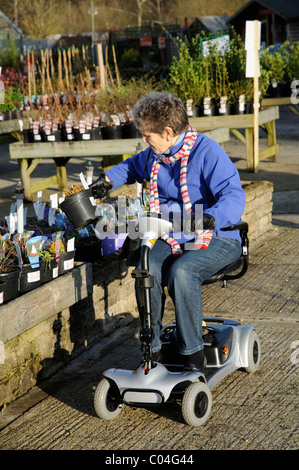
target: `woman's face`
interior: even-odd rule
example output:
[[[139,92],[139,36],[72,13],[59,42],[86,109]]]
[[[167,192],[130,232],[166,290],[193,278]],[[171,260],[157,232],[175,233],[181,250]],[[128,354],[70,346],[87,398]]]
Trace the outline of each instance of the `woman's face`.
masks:
[[[162,154],[172,147],[177,139],[177,135],[175,138],[173,135],[172,129],[166,127],[163,134],[150,132],[142,131],[142,141],[147,144],[153,149],[154,153],[159,155]]]

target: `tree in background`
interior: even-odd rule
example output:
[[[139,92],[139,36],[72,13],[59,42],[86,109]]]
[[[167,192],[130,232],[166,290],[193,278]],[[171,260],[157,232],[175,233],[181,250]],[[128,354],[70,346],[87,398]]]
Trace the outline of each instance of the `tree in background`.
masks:
[[[94,7],[98,12],[95,16],[95,31],[116,30],[125,28],[129,26],[139,26],[143,24],[148,24],[153,21],[169,24],[178,21],[183,25],[186,15],[190,24],[197,16],[232,14],[245,4],[247,0],[210,0],[189,0],[187,12],[185,0],[94,0]],[[23,31],[25,35],[34,38],[42,38],[54,34],[85,33],[91,31],[91,16],[89,12],[91,5],[91,0],[35,0],[0,0],[0,10]]]

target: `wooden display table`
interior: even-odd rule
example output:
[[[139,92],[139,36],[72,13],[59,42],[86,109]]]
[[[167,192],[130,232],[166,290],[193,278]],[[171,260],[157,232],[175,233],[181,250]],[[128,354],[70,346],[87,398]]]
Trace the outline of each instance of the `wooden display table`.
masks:
[[[296,104],[292,103],[291,98],[292,97],[281,97],[279,98],[266,98],[262,100],[262,107],[282,106],[286,106],[298,116],[299,116],[299,101],[297,98],[298,104]]]
[[[140,138],[134,139],[105,140],[62,142],[28,143],[18,142],[9,145],[10,158],[18,161],[20,172],[21,180],[24,190],[24,198],[28,201],[33,201],[33,194],[41,190],[51,187],[58,184],[59,190],[63,190],[67,185],[67,173],[66,166],[70,158],[83,157],[106,156],[106,160],[103,166],[104,169],[118,162],[115,156],[121,156],[120,160],[124,159],[145,148],[147,144],[143,144]],[[52,158],[56,166],[56,174],[47,178],[32,182],[31,175],[36,168],[45,158]],[[221,144],[229,139],[229,128],[222,128],[214,129],[204,133],[217,142]]]
[[[232,133],[246,145],[246,152],[247,168],[250,172],[254,170],[254,141],[253,137],[254,123],[254,114],[244,114],[242,115],[212,116],[208,117],[190,118],[190,124],[200,132],[206,129],[214,129],[223,126],[228,127]],[[278,146],[276,140],[276,131],[275,120],[279,118],[279,108],[276,106],[260,111],[259,114],[259,126],[266,130],[268,137],[268,147],[260,151],[258,160],[270,159],[272,161],[276,161],[276,155],[278,152]],[[240,133],[240,129],[244,129],[245,134]]]

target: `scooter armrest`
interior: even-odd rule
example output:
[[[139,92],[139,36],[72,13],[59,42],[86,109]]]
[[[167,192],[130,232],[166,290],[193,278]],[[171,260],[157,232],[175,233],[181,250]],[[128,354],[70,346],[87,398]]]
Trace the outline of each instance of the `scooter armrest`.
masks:
[[[244,233],[248,233],[248,223],[243,221],[241,221],[234,224],[233,224],[227,227],[221,228],[222,231],[227,231],[242,230],[246,232]]]

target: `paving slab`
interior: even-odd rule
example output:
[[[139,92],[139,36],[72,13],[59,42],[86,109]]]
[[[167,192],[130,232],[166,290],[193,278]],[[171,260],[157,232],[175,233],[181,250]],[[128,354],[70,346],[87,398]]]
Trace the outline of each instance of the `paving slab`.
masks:
[[[93,404],[93,396],[103,370],[113,367],[133,369],[139,365],[141,356],[140,347],[134,336],[139,322],[135,322],[93,347],[56,374],[52,379],[38,385],[25,396],[7,406],[0,415],[0,450],[87,450],[118,451],[152,451],[247,450],[297,450],[299,442],[298,418],[299,308],[299,261],[297,245],[298,229],[294,228],[276,227],[274,236],[252,252],[249,271],[242,279],[229,282],[229,288],[223,289],[220,283],[203,287],[204,315],[234,319],[255,326],[261,340],[262,358],[260,367],[254,375],[240,370],[233,373],[221,382],[212,392],[213,400],[211,415],[206,424],[200,428],[187,426],[182,419],[180,402],[167,403],[159,407],[138,408],[125,406],[117,419],[112,421],[104,421],[97,417]],[[174,317],[173,303],[168,298],[164,322],[172,321]]]

